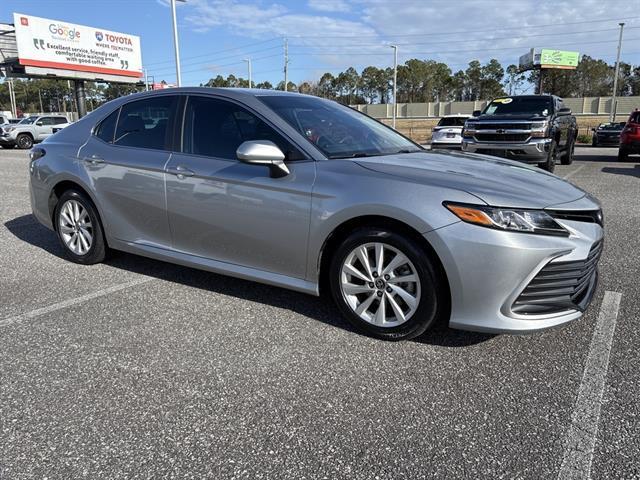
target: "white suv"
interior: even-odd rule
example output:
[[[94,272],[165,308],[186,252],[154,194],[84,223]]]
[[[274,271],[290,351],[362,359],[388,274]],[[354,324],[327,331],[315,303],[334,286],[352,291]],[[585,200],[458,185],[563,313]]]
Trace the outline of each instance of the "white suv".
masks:
[[[20,149],[30,149],[34,143],[38,143],[54,133],[54,127],[58,128],[62,125],[68,123],[68,119],[60,115],[40,115],[38,116],[32,116],[25,118],[16,124],[3,126],[0,135],[0,146],[3,148],[12,148],[17,145]]]

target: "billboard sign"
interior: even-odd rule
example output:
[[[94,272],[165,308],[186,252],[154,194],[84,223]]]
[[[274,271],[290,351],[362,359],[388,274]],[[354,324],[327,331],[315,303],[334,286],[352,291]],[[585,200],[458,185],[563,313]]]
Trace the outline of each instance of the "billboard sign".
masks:
[[[542,68],[551,68],[572,69],[577,67],[579,60],[579,52],[554,50],[550,49],[542,49],[540,53],[540,64]]]
[[[140,40],[138,36],[27,15],[14,13],[14,21],[19,63],[26,67],[38,67],[56,70],[64,71],[85,72],[99,80],[105,76],[126,77],[130,80],[142,77],[142,66]]]

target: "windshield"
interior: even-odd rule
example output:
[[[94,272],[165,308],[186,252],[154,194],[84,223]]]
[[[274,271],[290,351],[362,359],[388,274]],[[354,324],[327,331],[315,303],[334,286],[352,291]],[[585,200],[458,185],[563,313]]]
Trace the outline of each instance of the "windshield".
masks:
[[[468,117],[444,117],[446,118],[442,118],[438,123],[437,126],[442,126],[463,127]]]
[[[625,123],[606,123],[604,124],[600,124],[598,128],[598,130],[622,130],[625,125]]]
[[[360,157],[420,151],[420,147],[392,130],[367,116],[337,103],[312,97],[286,96],[261,96],[257,97],[331,159]]]
[[[33,124],[36,120],[37,117],[27,117],[23,119],[18,123],[24,125],[29,124]]]
[[[492,101],[483,111],[483,115],[506,115],[529,114],[537,114],[545,116],[549,115],[552,110],[552,102],[550,97],[508,97],[506,98],[499,98]]]

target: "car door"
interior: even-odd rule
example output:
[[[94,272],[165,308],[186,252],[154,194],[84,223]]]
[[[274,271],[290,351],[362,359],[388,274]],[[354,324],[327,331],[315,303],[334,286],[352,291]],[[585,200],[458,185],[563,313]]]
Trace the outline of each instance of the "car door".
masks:
[[[54,117],[40,117],[35,124],[35,141],[41,141],[53,134],[53,125],[55,124]]]
[[[178,95],[160,95],[126,103],[103,120],[80,151],[79,156],[88,176],[93,184],[93,188],[101,208],[107,234],[120,241],[147,245],[170,249],[171,241],[165,205],[164,169],[170,155],[170,148],[173,137],[173,123],[176,113]]]
[[[315,162],[307,159],[285,138],[255,114],[237,103],[216,96],[188,96],[184,116],[181,152],[173,153],[166,170],[167,206],[174,250],[210,259],[304,279],[310,216],[311,194],[315,176]],[[271,140],[286,152],[290,174],[280,178],[273,178],[267,166],[245,164],[236,159],[236,148],[246,140]]]
[[[562,149],[566,148],[568,139],[570,124],[570,116],[566,115],[559,115],[559,113],[564,106],[563,102],[559,99],[557,99],[555,105],[556,112],[556,116],[560,132],[560,138],[559,147]]]

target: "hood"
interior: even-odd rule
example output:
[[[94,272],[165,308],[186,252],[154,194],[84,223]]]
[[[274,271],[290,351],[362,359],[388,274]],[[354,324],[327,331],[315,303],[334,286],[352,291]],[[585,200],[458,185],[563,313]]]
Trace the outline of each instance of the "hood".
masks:
[[[489,205],[519,208],[544,208],[574,201],[583,197],[587,193],[570,183],[554,175],[533,167],[520,163],[495,157],[469,153],[424,151],[414,153],[372,157],[358,159],[357,163],[363,167],[380,173],[403,178],[423,184],[464,191],[477,197]]]
[[[475,121],[489,122],[498,121],[528,120],[535,121],[543,121],[549,117],[538,114],[534,114],[528,113],[526,114],[521,114],[499,115],[481,115],[472,119]]]

